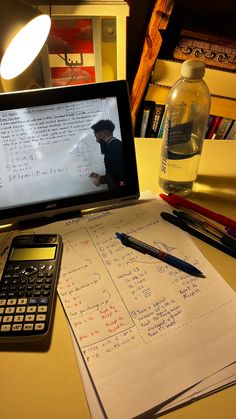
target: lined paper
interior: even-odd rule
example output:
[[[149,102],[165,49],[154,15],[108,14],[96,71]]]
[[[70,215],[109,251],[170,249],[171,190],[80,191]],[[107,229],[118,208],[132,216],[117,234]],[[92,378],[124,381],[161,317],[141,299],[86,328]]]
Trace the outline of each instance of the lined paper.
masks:
[[[62,267],[58,291],[69,321],[105,411],[109,419],[132,418],[151,409],[157,410],[162,403],[235,361],[235,351],[236,337],[235,324],[236,304],[235,293],[205,258],[187,234],[163,221],[160,216],[160,212],[169,210],[169,205],[159,200],[148,202],[97,214],[78,223],[74,231],[64,229],[63,238],[64,247]],[[124,232],[168,252],[193,264],[205,274],[206,278],[193,277],[147,255],[144,255],[122,245],[115,237],[115,231]]]

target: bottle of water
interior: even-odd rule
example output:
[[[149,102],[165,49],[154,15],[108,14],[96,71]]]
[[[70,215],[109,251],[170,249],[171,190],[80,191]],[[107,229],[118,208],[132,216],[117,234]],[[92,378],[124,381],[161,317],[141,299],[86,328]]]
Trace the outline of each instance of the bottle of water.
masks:
[[[171,89],[167,98],[165,110],[160,169],[159,183],[162,189],[167,193],[175,193],[181,195],[185,195],[191,192],[193,184],[196,178],[204,139],[206,131],[210,108],[210,94],[207,86],[203,79],[205,71],[205,64],[199,60],[188,60],[182,63],[181,72],[181,77],[174,85]]]

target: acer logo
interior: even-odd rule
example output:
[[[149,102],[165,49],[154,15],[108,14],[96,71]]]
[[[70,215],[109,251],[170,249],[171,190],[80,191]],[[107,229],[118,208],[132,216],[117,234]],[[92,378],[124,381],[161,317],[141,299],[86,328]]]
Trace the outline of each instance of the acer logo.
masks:
[[[54,203],[46,205],[46,207],[44,208],[48,209],[55,208],[57,205],[57,203]]]

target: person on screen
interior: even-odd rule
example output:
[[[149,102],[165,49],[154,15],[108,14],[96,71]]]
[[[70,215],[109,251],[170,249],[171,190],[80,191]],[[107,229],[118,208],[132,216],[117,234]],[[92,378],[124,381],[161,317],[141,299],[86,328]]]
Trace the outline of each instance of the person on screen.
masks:
[[[98,186],[102,184],[107,184],[109,189],[114,189],[123,187],[125,184],[125,171],[123,155],[122,144],[120,140],[113,136],[115,126],[112,121],[108,120],[101,120],[92,126],[97,143],[99,143],[101,148],[101,152],[104,156],[105,171],[105,175],[100,174],[92,172],[90,175],[90,177],[95,185]]]

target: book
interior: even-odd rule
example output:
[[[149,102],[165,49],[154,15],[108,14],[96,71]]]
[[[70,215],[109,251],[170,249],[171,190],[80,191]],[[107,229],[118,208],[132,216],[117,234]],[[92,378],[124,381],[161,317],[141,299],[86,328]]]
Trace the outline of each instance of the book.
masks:
[[[229,71],[218,70],[210,68],[206,68],[204,79],[207,84],[210,91],[211,95],[215,95],[223,97],[233,98],[236,99],[236,73]],[[155,63],[151,78],[151,82],[154,84],[164,85],[165,86],[170,87],[180,78],[182,62],[178,61],[162,59],[157,59]]]
[[[165,108],[165,105],[163,104],[157,104],[156,102],[152,120],[150,125],[150,129],[146,134],[147,137],[153,138],[157,137],[163,116]]]
[[[143,138],[147,135],[146,134],[150,129],[151,123],[153,116],[156,104],[155,105],[155,101],[151,100],[144,100],[140,107],[137,117],[136,125],[135,130],[135,136]]]
[[[223,117],[220,125],[216,131],[215,135],[215,139],[225,139],[234,121],[230,118],[226,118],[226,116],[224,119]]]
[[[210,125],[207,133],[206,134],[206,139],[213,139],[216,131],[221,123],[222,117],[218,116],[214,116],[212,121]]]
[[[226,139],[236,140],[236,121],[234,121],[231,127],[230,128],[230,129],[226,136]]]
[[[158,133],[157,134],[157,138],[162,138],[163,134],[164,127],[165,117],[165,113],[162,118]]]

